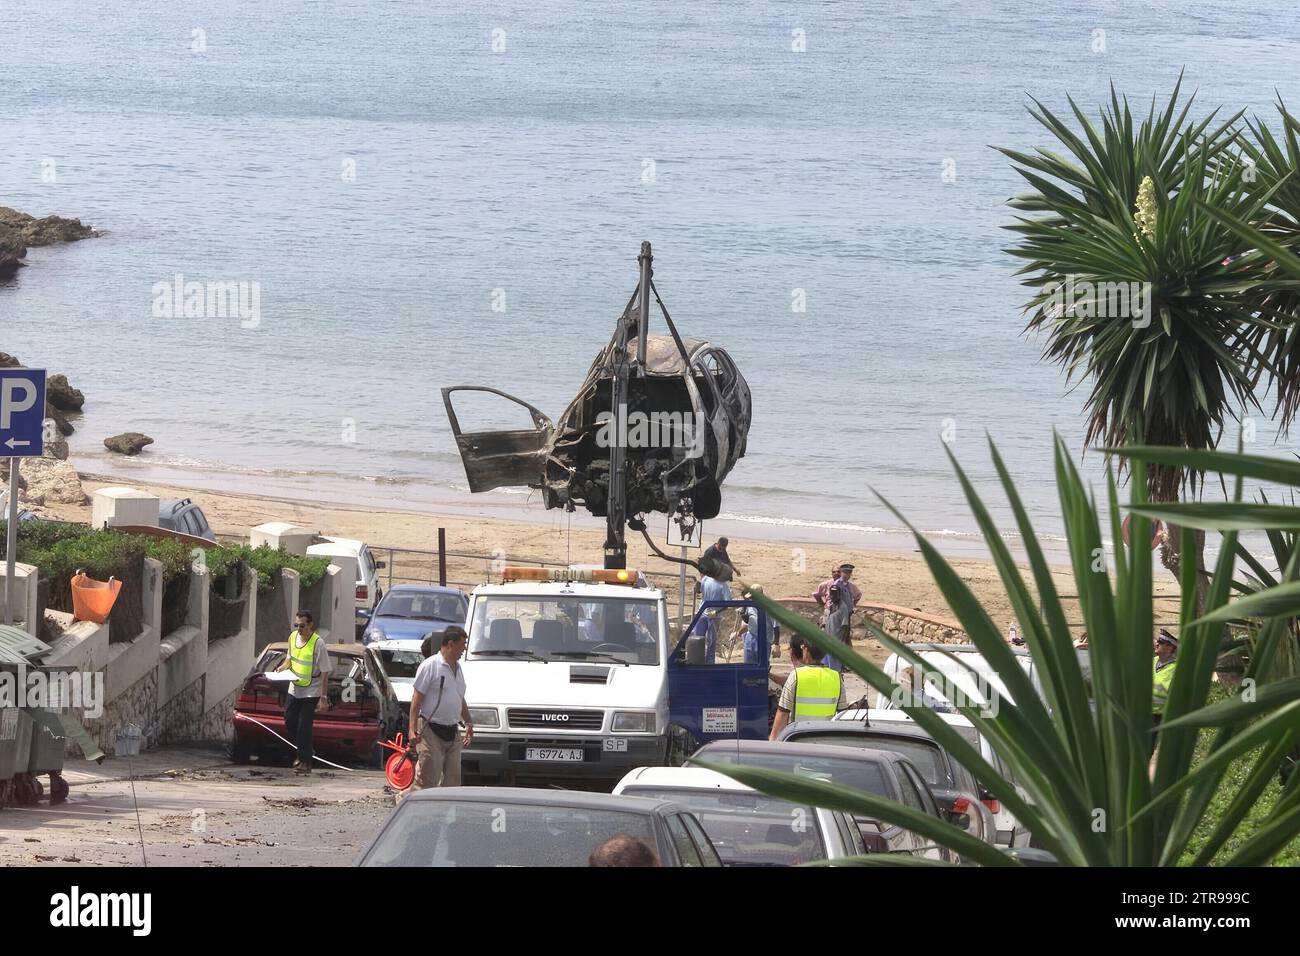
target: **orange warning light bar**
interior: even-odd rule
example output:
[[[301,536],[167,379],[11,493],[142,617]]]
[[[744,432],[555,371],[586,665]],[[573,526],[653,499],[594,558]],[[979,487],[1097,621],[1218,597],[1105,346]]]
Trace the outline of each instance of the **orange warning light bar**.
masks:
[[[502,581],[535,581],[558,582],[581,581],[597,583],[626,584],[636,584],[639,572],[634,569],[581,569],[559,568],[523,567],[506,566],[502,572]]]

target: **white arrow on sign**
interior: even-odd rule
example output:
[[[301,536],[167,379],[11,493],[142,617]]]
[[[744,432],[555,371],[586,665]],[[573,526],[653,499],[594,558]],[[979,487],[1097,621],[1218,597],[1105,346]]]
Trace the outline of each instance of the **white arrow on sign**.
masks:
[[[11,449],[18,447],[26,447],[31,445],[31,441],[27,440],[18,440],[10,437],[4,444]]]

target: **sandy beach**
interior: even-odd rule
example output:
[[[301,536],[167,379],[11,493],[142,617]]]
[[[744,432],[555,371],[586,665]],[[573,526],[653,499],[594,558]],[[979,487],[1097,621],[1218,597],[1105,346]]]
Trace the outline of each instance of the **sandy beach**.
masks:
[[[438,528],[446,529],[449,582],[467,588],[489,580],[494,560],[498,568],[513,561],[600,563],[604,525],[589,516],[570,516],[536,507],[536,520],[507,520],[491,516],[470,516],[227,493],[201,492],[174,485],[131,484],[163,498],[194,496],[219,536],[245,536],[252,527],[270,521],[287,521],[331,534],[365,540],[383,561],[382,548],[436,551]],[[732,536],[729,552],[741,571],[741,580],[760,585],[779,598],[809,597],[832,565],[846,561],[856,565],[855,578],[865,601],[885,603],[947,617],[952,615],[920,555],[855,549],[836,543]],[[953,558],[951,564],[984,605],[995,622],[1005,633],[1015,618],[993,563],[985,559]],[[677,592],[677,568],[652,555],[640,536],[629,533],[629,565],[643,570],[674,599]],[[1066,600],[1068,621],[1080,632],[1083,618],[1072,598],[1076,591],[1068,567],[1054,567],[1056,588]],[[1165,571],[1156,572],[1162,622],[1177,622],[1176,583]],[[433,561],[399,554],[397,579],[429,574]],[[47,510],[66,520],[89,521],[91,506],[56,505]],[[82,476],[86,493],[124,482],[88,474]]]

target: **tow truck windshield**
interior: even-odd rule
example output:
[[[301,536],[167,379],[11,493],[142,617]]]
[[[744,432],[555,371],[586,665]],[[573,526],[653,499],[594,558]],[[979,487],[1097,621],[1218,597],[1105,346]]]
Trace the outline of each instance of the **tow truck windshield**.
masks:
[[[658,665],[663,653],[659,636],[659,614],[655,601],[600,597],[562,598],[509,595],[483,595],[475,602],[467,659],[504,660],[525,658],[549,661],[613,663],[628,665]]]

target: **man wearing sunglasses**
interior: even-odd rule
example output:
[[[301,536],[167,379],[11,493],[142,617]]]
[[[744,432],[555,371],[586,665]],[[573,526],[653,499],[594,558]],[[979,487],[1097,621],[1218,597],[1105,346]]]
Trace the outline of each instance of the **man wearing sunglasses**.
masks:
[[[1162,627],[1154,643],[1153,674],[1153,729],[1161,723],[1177,662],[1178,639]],[[1153,754],[1156,744],[1156,736],[1153,732],[1151,745]]]
[[[315,630],[313,614],[305,609],[296,614],[294,631],[288,636],[288,652],[280,670],[292,670],[296,678],[289,686],[284,717],[286,736],[295,742],[297,757],[293,765],[294,773],[310,775],[313,761],[313,735],[314,717],[318,710],[324,711],[329,707],[327,683],[333,665],[325,642]]]

